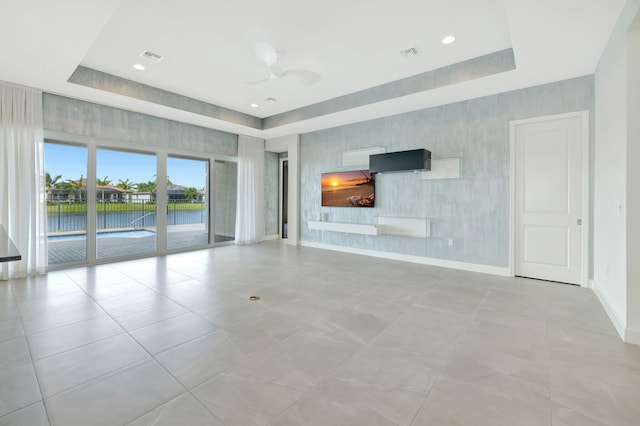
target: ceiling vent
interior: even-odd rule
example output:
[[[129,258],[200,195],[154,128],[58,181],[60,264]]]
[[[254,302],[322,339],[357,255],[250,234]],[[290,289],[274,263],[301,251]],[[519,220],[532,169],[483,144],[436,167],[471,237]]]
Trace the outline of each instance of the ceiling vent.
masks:
[[[400,52],[401,56],[405,58],[418,55],[420,52],[417,47],[413,47],[404,50]]]
[[[159,62],[164,58],[160,55],[147,50],[144,50],[139,56],[143,58],[151,61],[157,63]]]

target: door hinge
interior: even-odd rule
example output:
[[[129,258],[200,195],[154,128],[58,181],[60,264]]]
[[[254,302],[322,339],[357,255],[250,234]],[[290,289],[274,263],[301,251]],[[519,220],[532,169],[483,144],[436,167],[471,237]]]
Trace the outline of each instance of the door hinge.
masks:
[[[582,219],[577,219],[577,225],[580,225],[581,227],[582,223]]]

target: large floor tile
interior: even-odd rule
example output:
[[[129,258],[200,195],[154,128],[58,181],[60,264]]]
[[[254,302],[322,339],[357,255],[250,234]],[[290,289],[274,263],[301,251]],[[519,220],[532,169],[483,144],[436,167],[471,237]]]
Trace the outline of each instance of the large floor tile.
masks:
[[[423,400],[425,395],[404,390],[387,388],[345,380],[329,378],[325,380],[294,404],[273,423],[279,425],[311,425],[324,426],[352,424],[356,425],[409,425]]]
[[[190,393],[185,393],[141,417],[128,424],[128,426],[173,426],[177,425],[200,426],[224,426],[221,422],[207,409],[196,399]]]
[[[32,355],[34,360],[40,359],[81,346],[124,333],[124,331],[114,320],[107,316],[102,316],[93,318],[29,335],[28,339]]]
[[[433,290],[428,292],[417,300],[416,304],[420,306],[430,307],[467,315],[474,315],[483,299],[484,299],[484,295],[471,293],[467,294],[460,294],[439,290]]]
[[[574,413],[573,417],[585,417],[609,425],[637,425],[640,418],[640,387],[638,383],[639,376],[626,377],[618,372],[609,378],[608,373],[612,373],[607,368],[605,363],[600,369],[573,367],[565,364],[551,363],[551,398],[554,403]],[[615,379],[621,379],[617,384]]]
[[[161,321],[145,327],[132,331],[130,334],[152,354],[157,354],[168,349],[204,335],[215,331],[219,328],[212,323],[192,313],[187,314]]]
[[[529,330],[519,329],[491,322],[475,321],[473,324],[462,337],[467,343],[482,347],[499,351],[528,361],[543,362],[547,362],[549,358],[549,350],[546,335],[541,333]]]
[[[42,402],[39,402],[11,413],[0,418],[0,426],[49,426],[49,421]]]
[[[484,321],[493,322],[502,325],[540,334],[546,333],[547,329],[547,322],[544,317],[544,313],[540,314],[530,313],[516,309],[510,310],[503,305],[499,307],[488,307],[482,304],[475,313],[474,318],[479,321]]]
[[[23,336],[15,339],[0,342],[0,371],[14,368],[23,365],[31,363],[31,357],[26,339]]]
[[[419,300],[430,290],[431,290],[437,286],[427,284],[421,288],[414,286],[404,284],[400,281],[399,281],[381,286],[370,293],[386,299],[393,303],[411,305]]]
[[[267,311],[259,315],[243,322],[224,328],[232,342],[248,355],[260,352],[270,347],[301,329],[310,327],[306,324],[276,312],[272,311]]]
[[[359,343],[367,343],[377,336],[391,324],[392,320],[382,312],[366,312],[346,306],[331,309],[320,315],[318,319],[314,320],[311,324],[318,328],[326,331],[327,335],[337,339],[350,340]]]
[[[20,313],[18,309],[17,304],[13,299],[12,294],[11,297],[0,301],[0,321],[16,320],[20,320]]]
[[[215,332],[193,340],[157,354],[155,358],[177,378],[186,388],[190,389],[198,385],[233,366],[245,358],[244,354],[229,338],[223,330]]]
[[[524,315],[542,320],[546,319],[547,300],[545,292],[529,292],[523,291],[521,292],[491,288],[487,291],[486,295],[481,304],[482,308],[495,310]]]
[[[107,315],[95,302],[87,302],[81,304],[69,306],[62,306],[46,313],[27,319],[23,319],[23,327],[27,335],[55,328],[92,318]]]
[[[391,388],[403,389],[415,392],[427,393],[444,367],[445,358],[427,357],[418,354],[365,346],[360,349],[355,355],[343,363],[331,376],[338,378]]]
[[[0,282],[0,425],[134,424],[291,425],[491,425],[598,426],[637,425],[640,396],[640,347],[623,344],[591,289],[527,279],[495,276],[322,250],[267,242],[258,245],[225,247],[89,267],[79,267],[32,278]],[[257,303],[246,299],[254,294],[262,297]]]
[[[552,401],[552,426],[609,426],[612,424],[607,422],[604,423],[583,414],[579,412]]]
[[[321,331],[304,329],[270,348],[243,361],[228,371],[228,374],[266,382],[270,382],[306,390],[310,389],[323,378],[331,374],[339,365],[353,354],[361,346],[351,342],[339,341],[323,336]]]
[[[496,347],[477,346],[463,339],[452,347],[446,358],[446,366],[442,372],[446,376],[450,378],[471,383],[495,375],[503,375],[543,389],[549,389],[550,385],[549,378],[549,362],[545,360],[527,360],[503,351]]]
[[[143,415],[183,393],[185,389],[155,361],[148,360],[143,362],[109,374],[98,379],[45,400],[45,404],[51,424],[64,426],[107,425],[125,424]]]
[[[10,413],[39,401],[42,399],[35,373],[32,364],[26,364],[13,368],[0,371],[0,416]]]
[[[16,280],[12,280],[11,285],[15,300],[20,303],[26,301],[52,297],[56,297],[64,295],[80,294],[84,292],[79,288],[75,282],[65,275],[58,275],[55,279],[52,273],[34,278]]]
[[[472,326],[472,320],[470,316],[424,307],[414,306],[404,313],[371,342],[373,346],[395,350],[420,353],[426,355],[433,355],[439,353],[448,345],[454,342]]]
[[[172,285],[162,289],[158,289],[158,292],[182,306],[192,311],[216,305],[227,301],[234,300],[235,296],[218,287],[207,285],[198,280],[192,280],[188,281],[183,281]]]
[[[222,303],[209,307],[195,311],[199,315],[205,318],[215,324],[221,327],[227,327],[239,322],[252,318],[268,310],[261,300],[257,301],[252,301],[247,298],[234,297]]]
[[[18,318],[13,319],[0,320],[0,342],[7,340],[11,340],[25,335],[24,331],[22,327],[22,321]]]
[[[240,425],[247,426],[272,424],[275,418],[303,395],[304,391],[272,383],[255,381],[238,377],[222,374],[191,391],[224,425]]]
[[[455,380],[442,376],[435,384],[412,424],[414,426],[450,425],[463,426],[538,426],[551,424],[550,404],[548,390],[546,391],[509,377],[500,375],[492,375],[472,382]]]
[[[116,370],[138,362],[150,357],[144,349],[128,335],[123,334],[54,355],[35,362],[36,371],[44,398],[46,398]]]

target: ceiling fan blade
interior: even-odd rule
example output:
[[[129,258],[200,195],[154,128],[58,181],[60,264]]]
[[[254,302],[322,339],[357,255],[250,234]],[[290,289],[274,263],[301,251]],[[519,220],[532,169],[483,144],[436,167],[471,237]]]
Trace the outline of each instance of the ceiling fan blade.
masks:
[[[277,62],[278,56],[276,49],[270,44],[265,42],[260,42],[256,44],[255,53],[257,58],[266,65],[270,67]]]
[[[316,83],[321,79],[321,75],[313,71],[301,69],[291,69],[284,72],[284,75],[292,75],[298,78],[299,82],[305,87],[309,87]]]
[[[263,83],[268,81],[272,79],[272,77],[270,76],[265,79],[263,79],[255,81],[245,81],[245,84],[253,85]]]
[[[270,65],[271,77],[272,78],[281,78],[285,76],[285,72],[278,66],[276,65],[272,65],[271,67]]]

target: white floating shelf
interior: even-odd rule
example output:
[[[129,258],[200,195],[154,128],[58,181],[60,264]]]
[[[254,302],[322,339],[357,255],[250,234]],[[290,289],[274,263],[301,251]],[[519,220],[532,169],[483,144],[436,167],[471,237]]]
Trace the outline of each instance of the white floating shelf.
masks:
[[[377,154],[386,152],[386,148],[379,146],[377,147],[371,147],[359,149],[349,150],[339,152],[338,159],[338,166],[343,167],[348,167],[363,166],[369,167],[369,156],[373,154]]]
[[[314,221],[309,221],[308,224],[309,229],[325,231],[329,231],[347,233],[370,235],[379,235],[379,229],[377,225],[369,224],[360,224],[336,222]]]
[[[430,219],[424,218],[383,217],[378,217],[378,224],[361,224],[338,222],[316,221],[309,221],[308,226],[310,230],[315,230],[336,232],[369,235],[389,235],[422,238],[430,238],[431,234],[430,225]]]
[[[381,234],[421,238],[428,238],[431,236],[430,223],[430,219],[424,218],[387,217],[378,217],[378,224],[381,229]]]
[[[427,171],[421,171],[420,180],[456,179],[463,177],[462,176],[462,158],[447,158],[445,159],[431,159],[431,170]]]

